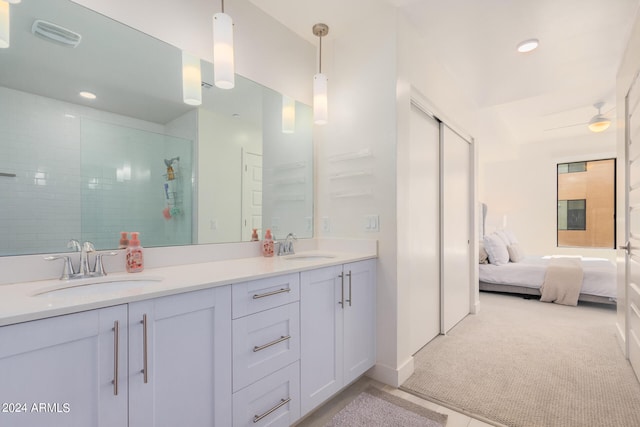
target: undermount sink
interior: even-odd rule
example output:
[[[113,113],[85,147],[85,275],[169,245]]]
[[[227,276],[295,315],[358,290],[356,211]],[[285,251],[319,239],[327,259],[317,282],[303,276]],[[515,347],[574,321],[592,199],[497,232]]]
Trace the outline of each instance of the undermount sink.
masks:
[[[126,278],[118,277],[112,278],[106,277],[79,279],[68,281],[41,289],[31,296],[38,297],[70,297],[94,295],[107,292],[115,292],[145,286],[151,284],[158,283],[163,278],[157,277],[142,276],[144,277],[136,277]]]
[[[308,261],[321,260],[331,259],[336,257],[335,255],[323,254],[300,254],[296,255],[293,255],[285,257],[286,260]]]

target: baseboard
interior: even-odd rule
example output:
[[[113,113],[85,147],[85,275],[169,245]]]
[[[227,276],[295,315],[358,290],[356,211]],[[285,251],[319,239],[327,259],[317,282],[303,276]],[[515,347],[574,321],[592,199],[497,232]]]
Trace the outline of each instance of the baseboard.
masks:
[[[480,311],[480,301],[476,299],[475,303],[471,304],[471,307],[470,314],[478,314]]]
[[[414,373],[414,358],[410,357],[399,368],[395,368],[382,364],[378,363],[366,373],[367,375],[375,380],[397,388],[409,378]]]

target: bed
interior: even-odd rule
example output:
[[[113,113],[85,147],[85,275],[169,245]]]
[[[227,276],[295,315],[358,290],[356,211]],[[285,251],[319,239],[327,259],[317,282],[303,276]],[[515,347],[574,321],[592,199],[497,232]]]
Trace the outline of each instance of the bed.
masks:
[[[499,230],[482,237],[479,256],[479,290],[484,291],[504,292],[538,296],[542,296],[541,289],[547,275],[549,265],[565,262],[561,258],[579,258],[578,263],[582,279],[578,278],[574,283],[573,304],[577,295],[579,301],[597,302],[607,304],[616,304],[617,295],[616,268],[615,264],[606,258],[593,258],[577,256],[525,256],[515,236],[508,230]],[[580,288],[580,279],[582,283]]]
[[[517,262],[510,262],[502,265],[484,264],[479,264],[479,287],[481,291],[503,292],[539,296],[541,295],[540,289],[543,283],[547,267],[552,257],[548,256],[541,257],[527,256]],[[581,257],[583,272],[584,273],[582,286],[578,300],[608,304],[616,304],[617,293],[616,274],[616,266],[610,261],[603,258],[593,258]]]

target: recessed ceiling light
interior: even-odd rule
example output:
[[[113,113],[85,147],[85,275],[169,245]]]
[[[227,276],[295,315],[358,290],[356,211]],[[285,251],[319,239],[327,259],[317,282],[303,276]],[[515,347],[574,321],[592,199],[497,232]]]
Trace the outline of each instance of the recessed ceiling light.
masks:
[[[83,91],[79,92],[79,95],[84,98],[93,100],[94,99],[98,98],[97,97],[94,93],[86,91]]]
[[[517,48],[518,52],[524,53],[529,52],[537,48],[539,44],[539,40],[537,39],[528,39],[518,44]]]

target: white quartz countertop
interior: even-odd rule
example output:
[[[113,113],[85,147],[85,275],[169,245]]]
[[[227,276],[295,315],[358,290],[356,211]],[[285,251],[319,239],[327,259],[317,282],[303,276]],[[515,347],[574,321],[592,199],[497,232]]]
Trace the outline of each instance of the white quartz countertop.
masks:
[[[114,273],[100,278],[67,280],[48,280],[2,285],[0,287],[0,326],[105,307],[169,295],[280,275],[375,258],[376,252],[346,252],[311,251],[296,254],[295,257],[322,255],[305,259],[288,259],[292,256],[267,258],[263,257],[244,258],[148,269],[138,273]],[[121,286],[122,281],[136,281]],[[84,289],[77,293],[79,285]],[[65,288],[62,292],[54,290]],[[94,283],[101,283],[98,287]]]

